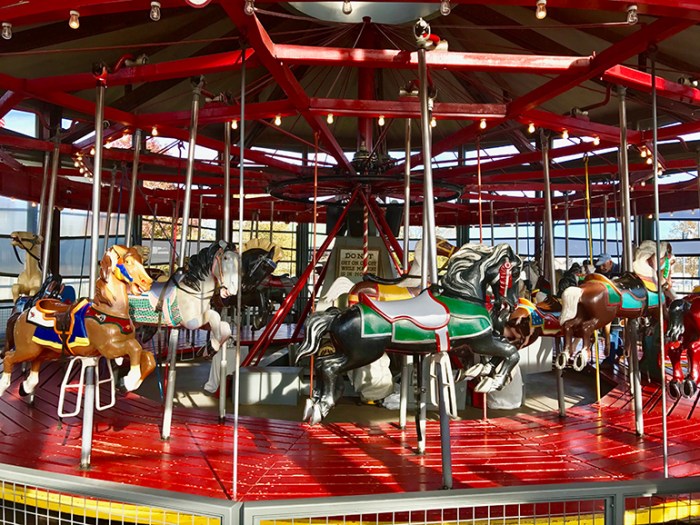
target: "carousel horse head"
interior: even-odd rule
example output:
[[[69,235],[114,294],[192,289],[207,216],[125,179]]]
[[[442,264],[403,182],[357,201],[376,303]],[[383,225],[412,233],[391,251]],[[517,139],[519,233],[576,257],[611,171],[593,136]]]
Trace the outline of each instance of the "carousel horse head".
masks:
[[[656,282],[657,275],[656,246],[656,241],[650,240],[644,240],[635,251],[633,263],[633,271],[639,276]],[[670,289],[671,281],[671,275],[675,259],[670,242],[660,242],[660,257],[662,280],[661,284],[664,289]]]
[[[194,255],[189,260],[186,272],[183,278],[183,283],[196,290],[202,289],[200,283],[208,277],[212,277],[219,289],[221,297],[225,299],[238,293],[238,285],[240,266],[240,256],[237,252],[235,244],[222,241],[218,241]]]
[[[95,301],[101,303],[112,304],[113,298],[117,297],[117,287],[125,286],[127,295],[139,295],[150,290],[153,281],[144,268],[142,258],[136,248],[132,247],[128,248],[121,245],[115,245],[106,251],[100,263],[100,271],[96,286],[96,294]]]
[[[31,252],[44,241],[41,235],[35,233],[22,231],[15,231],[10,234],[11,243],[13,247],[22,249],[28,252]]]
[[[283,252],[282,248],[264,239],[255,238],[250,240],[244,244],[243,251],[241,256],[242,284],[243,291],[247,293],[251,292],[255,289],[269,276],[273,273],[277,266],[277,264],[283,257]]]

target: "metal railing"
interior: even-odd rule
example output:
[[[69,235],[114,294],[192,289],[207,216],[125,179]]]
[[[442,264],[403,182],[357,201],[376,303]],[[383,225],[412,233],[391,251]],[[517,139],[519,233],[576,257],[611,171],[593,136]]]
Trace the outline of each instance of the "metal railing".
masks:
[[[126,485],[79,477],[56,474],[0,464],[0,520],[2,524],[35,525],[49,523],[59,525],[132,523],[136,524],[249,525],[366,525],[395,524],[418,525],[446,524],[497,525],[646,525],[660,523],[700,523],[700,477],[615,482],[573,483],[361,496],[247,502],[243,503]]]

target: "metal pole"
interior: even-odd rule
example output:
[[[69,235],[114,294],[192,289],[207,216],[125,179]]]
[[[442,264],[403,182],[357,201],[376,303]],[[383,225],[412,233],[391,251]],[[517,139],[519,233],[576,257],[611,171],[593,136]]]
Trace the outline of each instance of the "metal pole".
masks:
[[[196,144],[200,96],[203,85],[203,77],[199,77],[197,85],[193,89],[189,140],[182,222],[180,247],[179,248],[178,267],[184,267],[187,248],[188,231],[190,215],[192,182],[194,169],[194,159]],[[166,392],[162,431],[162,439],[167,441],[170,437],[174,395],[175,391],[177,346],[179,330],[173,328],[169,343],[169,361],[168,380]]]
[[[408,273],[409,261],[410,223],[410,178],[411,164],[410,160],[411,152],[411,119],[407,118],[405,125],[405,152],[404,175],[404,240],[403,267],[404,273]]]
[[[100,216],[101,182],[102,164],[104,107],[106,86],[99,80],[96,89],[95,142],[95,148],[92,196],[92,217],[89,288],[89,296],[92,300],[95,296],[98,264],[98,251]],[[81,441],[81,457],[80,468],[85,469],[89,468],[92,445],[95,393],[95,365],[86,365],[83,417]]]
[[[661,263],[660,218],[658,161],[658,126],[657,103],[656,72],[656,55],[655,51],[650,53],[651,67],[653,138],[653,157],[654,161],[652,165],[654,186],[654,214],[656,249],[657,281],[659,309],[659,336],[661,367],[661,375],[662,425],[664,477],[669,478],[668,452],[667,417],[665,357],[664,312],[665,297],[662,287],[662,280],[663,270]]]
[[[620,191],[622,214],[623,267],[625,271],[632,272],[633,252],[633,242],[631,211],[628,154],[626,104],[626,87],[618,87],[620,131],[619,163],[620,171]],[[631,334],[637,323],[626,323],[624,338],[625,345],[629,345],[629,353],[631,357],[630,384],[633,396],[636,434],[640,436],[644,435],[643,404],[641,386],[641,374],[638,354],[636,346],[636,338]]]
[[[494,204],[493,200],[489,200],[490,212],[490,223],[491,245],[495,247],[495,234],[494,211]]]
[[[544,219],[545,239],[548,264],[548,278],[551,284],[553,294],[556,289],[556,281],[555,260],[554,245],[551,185],[550,178],[549,135],[541,130],[540,139],[541,137],[542,158],[544,181],[545,215]],[[559,415],[562,417],[566,416],[565,394],[564,389],[563,374],[563,370],[556,370]]]
[[[515,216],[514,221],[515,221],[514,225],[515,229],[515,250],[516,254],[520,254],[519,246],[520,240],[520,236],[519,227],[520,229],[519,220],[519,210],[516,208],[514,211]]]
[[[154,253],[153,252],[155,232],[155,227],[157,223],[157,213],[158,205],[157,201],[154,205],[153,214],[151,224],[151,230],[149,244],[149,253],[148,268],[151,268]]]
[[[608,196],[606,193],[603,197],[603,248],[602,253],[608,253],[608,234],[607,230],[608,210]]]
[[[203,194],[199,194],[199,199],[198,222],[197,236],[196,253],[200,253],[199,252],[201,248],[202,226],[203,204]]]
[[[57,131],[55,138],[55,142],[51,168],[51,176],[48,193],[48,200],[45,213],[44,227],[42,253],[42,283],[46,281],[49,269],[50,249],[53,224],[53,211],[54,207],[59,163],[60,163],[60,133]]]
[[[570,224],[569,211],[569,197],[568,192],[565,192],[565,246],[565,265],[567,270],[570,266],[569,247],[569,228]]]
[[[108,192],[108,201],[106,215],[105,225],[104,240],[103,244],[105,251],[109,244],[113,201],[115,181],[116,181],[116,167],[113,167],[111,171],[111,181]]]
[[[428,249],[428,257],[430,269],[430,283],[438,283],[438,275],[436,245],[436,232],[434,198],[432,172],[431,130],[430,125],[430,112],[427,79],[426,49],[418,49],[419,82],[422,138],[422,144],[424,164],[424,197],[425,209],[427,213],[426,220],[427,231],[423,238],[424,249]]]
[[[224,187],[223,228],[223,237],[226,242],[231,242],[231,212],[230,208],[231,198],[231,175],[230,171],[231,155],[231,127],[228,121],[224,123],[224,150],[223,154],[224,176]]]
[[[241,292],[242,275],[239,271],[239,292],[237,296],[236,335],[235,366],[233,393],[234,426],[233,435],[233,499],[237,500],[238,476],[238,465],[239,445],[238,441],[239,429],[240,370],[241,366],[241,346],[240,341],[241,335],[242,305]],[[239,243],[242,243],[243,235],[244,205],[244,167],[245,139],[246,69],[246,51],[243,47],[241,70],[240,101],[240,124],[239,147],[240,151],[239,166],[239,202],[238,233]]]
[[[131,179],[126,229],[126,236],[125,243],[127,247],[131,247],[133,240],[134,216],[136,191],[141,147],[142,137],[142,131],[138,128],[133,136],[132,143],[134,150]]]
[[[47,150],[44,154],[43,173],[41,192],[39,205],[38,224],[38,232],[41,233],[44,231],[43,227],[43,223],[46,213],[45,214],[46,194],[48,185],[49,167],[51,162],[50,152]]]

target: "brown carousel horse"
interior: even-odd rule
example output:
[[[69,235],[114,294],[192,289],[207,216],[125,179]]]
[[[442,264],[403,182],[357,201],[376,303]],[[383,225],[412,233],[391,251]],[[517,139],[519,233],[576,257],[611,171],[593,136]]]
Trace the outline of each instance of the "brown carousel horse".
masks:
[[[15,325],[14,332],[15,349],[6,353],[3,364],[4,372],[0,380],[0,396],[10,385],[14,365],[18,363],[31,362],[30,374],[20,387],[21,395],[32,394],[39,381],[39,370],[44,361],[57,359],[63,356],[82,356],[93,357],[102,356],[111,359],[129,355],[131,368],[124,380],[126,390],[135,390],[155,367],[155,361],[151,352],[145,352],[135,338],[134,326],[129,316],[129,293],[138,295],[150,289],[152,283],[143,266],[141,257],[135,249],[116,245],[107,250],[102,259],[93,302],[83,299],[70,306],[53,299],[41,299],[35,306],[21,314]]]
[[[616,318],[635,320],[642,317],[658,318],[659,304],[658,287],[656,281],[656,241],[643,241],[635,253],[633,265],[634,273],[626,272],[620,278],[610,279],[600,274],[589,274],[580,286],[567,288],[562,295],[562,310],[560,321],[565,339],[565,354],[571,355],[573,335],[577,332],[583,337],[582,359],[587,363],[593,342],[593,335],[596,330],[601,330]],[[661,242],[662,254],[661,258],[664,280],[661,284],[663,290],[670,290],[670,271],[674,260],[670,243]]]
[[[674,399],[678,399],[682,396],[691,398],[697,391],[697,386],[700,379],[700,290],[694,290],[692,294],[672,302],[669,308],[669,321],[667,354],[672,366],[672,379],[668,384],[669,395]],[[687,369],[684,373],[681,359],[685,351],[687,359]]]

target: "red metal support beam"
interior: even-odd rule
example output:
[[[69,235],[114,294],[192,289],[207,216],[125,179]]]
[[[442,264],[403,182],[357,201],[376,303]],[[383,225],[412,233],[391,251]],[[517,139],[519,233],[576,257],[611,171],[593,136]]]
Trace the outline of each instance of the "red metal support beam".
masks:
[[[294,106],[304,118],[314,132],[318,134],[320,141],[332,155],[340,167],[352,174],[356,172],[323,118],[313,114],[309,109],[309,97],[288,66],[281,64],[274,54],[274,45],[265,29],[255,15],[249,16],[244,13],[244,4],[242,0],[237,1],[223,3],[222,6],[231,19],[246,37],[251,46],[255,49],[257,58],[278,83]]]
[[[560,115],[540,110],[533,109],[515,118],[520,122],[525,125],[532,123],[537,127],[548,129],[556,132],[560,132],[566,129],[573,136],[579,135],[592,137],[596,136],[605,141],[611,144],[618,144],[620,135],[619,127],[597,123],[582,119],[566,115]],[[629,144],[638,144],[642,137],[641,132],[634,130],[629,130],[627,135]]]
[[[652,88],[651,75],[629,67],[618,65],[605,71],[603,75],[603,80],[619,85],[647,93],[651,92]],[[656,77],[656,91],[659,96],[684,102],[689,104],[700,105],[700,89],[690,86],[685,86],[674,81],[670,81],[661,77]]]
[[[10,90],[7,90],[0,98],[0,118],[2,118],[19,103],[27,97],[23,95]]]

